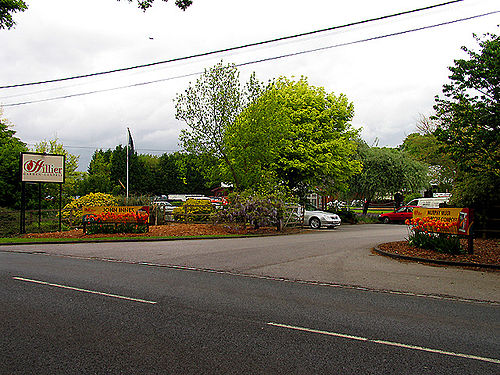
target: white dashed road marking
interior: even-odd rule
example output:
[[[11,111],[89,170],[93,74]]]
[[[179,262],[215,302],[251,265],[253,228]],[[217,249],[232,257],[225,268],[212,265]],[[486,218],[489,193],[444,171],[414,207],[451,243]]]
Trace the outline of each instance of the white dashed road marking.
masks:
[[[57,284],[47,282],[43,281],[30,279],[19,277],[13,277],[13,279],[21,281],[34,283],[44,285],[61,288],[66,289],[93,294],[94,294],[126,300],[150,304],[154,304],[158,303],[154,301],[150,301],[142,299],[129,297],[113,294],[103,292],[95,291],[74,287]]]
[[[360,341],[368,342],[397,347],[445,355],[463,358],[478,360],[491,363],[500,364],[500,359],[496,359],[460,353],[458,353],[423,347],[382,340],[373,339],[345,334],[319,330],[306,328],[270,322],[266,325],[277,327],[300,331],[319,334]]]

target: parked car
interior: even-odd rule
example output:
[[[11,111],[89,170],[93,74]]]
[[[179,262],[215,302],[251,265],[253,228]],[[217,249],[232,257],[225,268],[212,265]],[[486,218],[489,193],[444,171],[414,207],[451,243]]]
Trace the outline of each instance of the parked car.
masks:
[[[378,218],[382,222],[387,224],[393,222],[403,222],[407,219],[411,219],[413,215],[413,209],[416,207],[420,207],[418,206],[403,206],[393,212],[380,214]]]
[[[152,204],[161,207],[165,212],[166,213],[172,213],[174,208],[174,206],[167,200],[166,196],[159,196],[161,197],[157,197],[153,200]]]
[[[304,224],[309,226],[313,229],[319,229],[321,226],[335,228],[341,225],[341,221],[340,217],[336,214],[331,213],[319,210],[315,207],[307,204],[304,213]]]

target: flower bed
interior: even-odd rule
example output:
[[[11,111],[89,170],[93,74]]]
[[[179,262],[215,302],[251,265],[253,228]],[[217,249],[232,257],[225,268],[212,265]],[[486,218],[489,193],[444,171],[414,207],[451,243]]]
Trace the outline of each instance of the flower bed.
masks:
[[[107,234],[116,233],[147,233],[149,229],[148,221],[150,215],[146,212],[132,212],[120,213],[104,212],[100,214],[87,215],[84,222],[84,233],[89,235],[103,233]]]
[[[408,228],[408,243],[413,246],[424,249],[433,250],[443,253],[454,254],[461,254],[465,252],[462,246],[459,238],[457,234],[458,222],[453,221],[447,222],[440,220],[432,219],[428,217],[424,217],[422,218],[414,218],[406,221]]]

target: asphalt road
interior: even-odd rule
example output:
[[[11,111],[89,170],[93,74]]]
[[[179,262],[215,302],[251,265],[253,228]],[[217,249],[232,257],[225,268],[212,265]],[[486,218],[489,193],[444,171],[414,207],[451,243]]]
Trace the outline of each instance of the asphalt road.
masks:
[[[375,224],[373,225],[342,226],[335,230],[324,229],[297,235],[236,239],[161,241],[163,242],[76,244],[0,246],[0,251],[32,252],[83,258],[106,259],[128,262],[140,262],[218,270],[262,276],[334,283],[383,290],[393,290],[421,294],[445,295],[462,298],[495,301],[500,302],[500,272],[483,272],[452,267],[440,267],[400,261],[372,254],[371,249],[380,243],[403,240],[407,235],[406,225],[385,225]]]
[[[213,272],[38,255],[0,252],[0,374],[11,374],[261,374],[500,374],[500,308],[498,304],[467,302],[356,289]]]

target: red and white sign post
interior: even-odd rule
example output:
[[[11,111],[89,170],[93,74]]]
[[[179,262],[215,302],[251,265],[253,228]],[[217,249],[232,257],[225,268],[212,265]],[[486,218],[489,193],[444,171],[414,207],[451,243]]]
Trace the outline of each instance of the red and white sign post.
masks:
[[[25,223],[26,201],[26,183],[38,183],[39,201],[39,228],[41,224],[41,183],[58,183],[60,186],[59,209],[59,231],[61,231],[62,190],[62,185],[65,181],[65,155],[46,154],[26,152],[20,154],[20,173],[22,188],[21,193],[21,207],[20,230],[21,234],[26,232]]]

